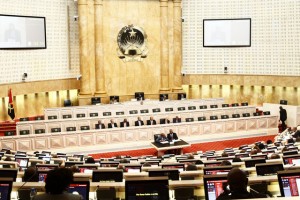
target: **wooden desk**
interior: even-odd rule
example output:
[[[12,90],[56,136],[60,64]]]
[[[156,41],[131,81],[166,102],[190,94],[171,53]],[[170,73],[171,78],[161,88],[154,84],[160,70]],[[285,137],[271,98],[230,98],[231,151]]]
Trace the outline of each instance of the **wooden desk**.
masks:
[[[180,154],[184,153],[183,152],[183,148],[185,147],[189,147],[192,146],[188,143],[180,139],[180,140],[177,141],[173,143],[166,143],[164,144],[156,142],[152,142],[151,144],[157,151],[157,155],[160,156],[164,155],[164,152],[170,150],[178,150],[176,149],[180,150]]]

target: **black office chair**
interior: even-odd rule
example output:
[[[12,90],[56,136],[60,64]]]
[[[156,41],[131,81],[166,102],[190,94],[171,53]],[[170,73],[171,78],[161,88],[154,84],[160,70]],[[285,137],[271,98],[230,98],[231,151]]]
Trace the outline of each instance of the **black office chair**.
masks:
[[[31,199],[30,196],[31,189],[19,189],[18,192],[18,200],[30,200]]]
[[[119,198],[116,198],[116,189],[112,187],[108,188],[98,188],[96,191],[97,200],[116,200]]]
[[[174,192],[175,198],[177,200],[196,200],[196,197],[194,195],[194,188],[192,187],[182,187],[178,188],[175,188],[174,190],[175,194]]]

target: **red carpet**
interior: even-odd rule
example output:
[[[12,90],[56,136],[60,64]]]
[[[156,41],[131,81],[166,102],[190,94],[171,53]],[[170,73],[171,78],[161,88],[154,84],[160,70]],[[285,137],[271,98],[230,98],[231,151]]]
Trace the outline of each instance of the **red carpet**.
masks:
[[[255,137],[250,138],[246,138],[231,140],[227,140],[214,142],[200,143],[196,144],[192,144],[191,147],[184,148],[184,153],[188,153],[200,151],[215,150],[221,150],[225,149],[223,148],[238,147],[245,144],[252,144],[258,141],[265,141],[269,140],[269,139],[273,141],[275,135],[271,135],[267,136]],[[154,148],[148,148],[146,149],[133,150],[127,151],[111,152],[95,154],[91,154],[89,155],[96,159],[103,158],[108,158],[113,157],[117,155],[123,155],[121,156],[128,155],[134,157],[138,156],[147,155],[155,155],[156,151]]]

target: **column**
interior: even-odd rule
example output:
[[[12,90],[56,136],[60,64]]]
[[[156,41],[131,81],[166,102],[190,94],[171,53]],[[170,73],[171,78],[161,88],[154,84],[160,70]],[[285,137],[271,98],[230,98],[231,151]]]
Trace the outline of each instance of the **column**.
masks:
[[[174,4],[173,2],[174,8],[173,6],[174,12],[173,19],[174,27],[173,25],[174,37],[174,46],[173,44],[174,52],[174,77],[173,75],[174,80],[173,82],[172,89],[174,92],[178,91],[178,92],[182,90],[182,76],[181,72],[182,64],[182,20],[181,1],[183,0],[173,0]]]
[[[169,57],[169,53],[168,49],[169,45],[168,40],[168,0],[160,0],[160,11],[161,17],[160,15],[161,25],[161,72],[161,80],[160,91],[162,92],[169,91]]]
[[[94,1],[95,11],[95,67],[96,83],[96,87],[95,96],[97,95],[101,95],[106,94],[105,87],[105,83],[104,64],[103,43],[103,0],[96,0]]]
[[[91,95],[90,82],[90,68],[87,66],[89,62],[88,57],[89,52],[88,51],[88,9],[87,0],[78,0],[78,5],[79,25],[79,30],[80,50],[80,71],[82,76],[81,79],[80,93],[79,94],[80,96],[85,95]]]

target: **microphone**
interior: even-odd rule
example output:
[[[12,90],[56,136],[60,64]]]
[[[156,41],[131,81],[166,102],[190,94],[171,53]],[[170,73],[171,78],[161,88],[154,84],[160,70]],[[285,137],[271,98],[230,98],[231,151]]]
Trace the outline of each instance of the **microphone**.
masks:
[[[29,179],[25,181],[17,190],[18,191],[22,189],[25,185],[26,183],[31,181],[37,174],[37,170],[36,168],[34,174],[33,174],[28,178]],[[17,199],[19,199],[19,193],[17,193]]]

